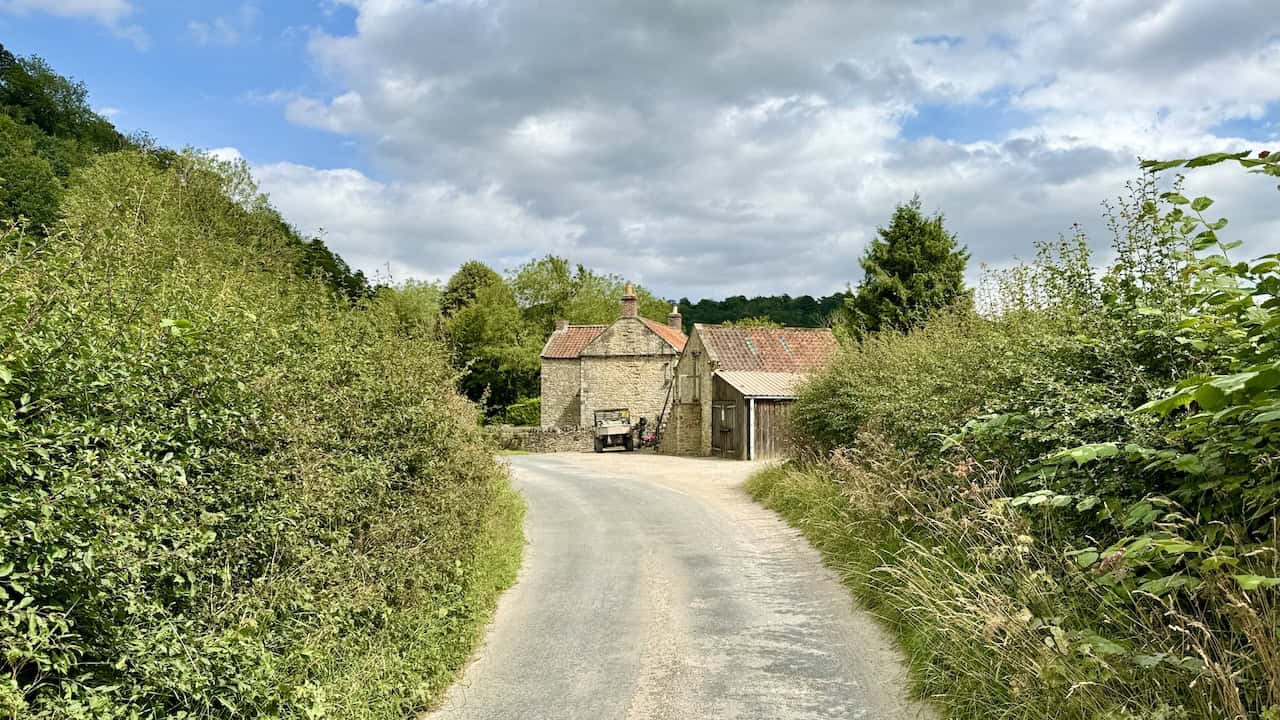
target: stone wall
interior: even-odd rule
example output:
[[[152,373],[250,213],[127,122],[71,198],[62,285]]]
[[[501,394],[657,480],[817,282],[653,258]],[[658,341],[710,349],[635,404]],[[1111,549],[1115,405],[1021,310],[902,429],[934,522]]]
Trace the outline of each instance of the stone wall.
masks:
[[[701,442],[701,406],[698,402],[673,405],[668,411],[670,416],[666,419],[666,429],[663,435],[660,451],[666,454],[695,456],[705,454]]]
[[[673,360],[676,353],[666,342],[636,318],[623,318],[613,324],[588,344],[581,353],[582,357],[600,356],[657,355],[670,356]]]
[[[546,428],[575,428],[579,426],[581,417],[580,390],[581,384],[581,362],[577,359],[555,359],[543,358],[541,362],[541,427]]]
[[[664,434],[661,449],[663,453],[685,455],[709,455],[711,451],[711,430],[712,378],[714,369],[708,358],[696,328],[679,359],[675,372],[677,384],[669,411],[671,415]]]
[[[594,432],[590,429],[556,429],[507,426],[503,425],[490,428],[500,448],[504,450],[523,451],[534,453],[583,452],[593,450]]]
[[[637,319],[624,317],[612,325],[591,342],[582,352],[582,372],[579,425],[583,427],[593,427],[595,410],[629,408],[633,422],[638,422],[641,417],[647,418],[650,425],[656,422],[667,399],[672,369],[677,359],[674,349]]]
[[[632,422],[637,424],[641,417],[647,418],[650,425],[656,422],[665,402],[669,385],[668,376],[674,357],[652,356],[631,356],[627,357],[583,357],[582,365],[581,427],[591,427],[594,423],[594,411],[621,407],[630,410]]]

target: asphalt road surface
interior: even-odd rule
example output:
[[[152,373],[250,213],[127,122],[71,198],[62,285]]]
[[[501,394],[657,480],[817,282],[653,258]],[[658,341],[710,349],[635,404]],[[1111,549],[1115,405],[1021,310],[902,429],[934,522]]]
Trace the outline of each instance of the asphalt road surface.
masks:
[[[749,499],[739,486],[758,465],[731,461],[673,458],[643,452],[512,456],[514,482],[528,500],[526,557],[517,583],[502,599],[482,649],[430,720],[617,720],[725,718],[863,718],[879,720],[934,717],[922,706],[907,700],[901,659],[872,619],[854,606],[848,593],[799,534]]]

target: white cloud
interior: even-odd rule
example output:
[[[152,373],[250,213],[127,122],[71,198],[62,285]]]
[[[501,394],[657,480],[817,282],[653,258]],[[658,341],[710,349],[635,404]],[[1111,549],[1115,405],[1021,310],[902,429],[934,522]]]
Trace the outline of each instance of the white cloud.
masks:
[[[105,26],[115,35],[130,42],[140,50],[148,49],[151,39],[141,26],[127,22],[127,18],[134,14],[136,9],[129,0],[0,0],[0,12],[23,15],[34,13],[42,13],[67,18],[81,18],[93,20]]]
[[[224,147],[207,150],[206,154],[222,162],[237,162],[244,159],[242,154],[237,148],[231,147]]]
[[[494,260],[500,268],[517,264],[536,253],[567,251],[582,233],[582,228],[571,221],[539,219],[508,199],[497,185],[467,190],[443,183],[411,182],[381,182],[352,169],[317,169],[287,162],[252,166],[254,175],[275,206],[306,235],[323,234],[327,244],[354,266],[373,274],[389,272],[397,278],[443,279],[463,261],[479,255]],[[233,147],[211,151],[218,159],[235,160],[242,156]]]
[[[221,46],[228,47],[237,45],[255,30],[261,16],[261,10],[255,5],[245,2],[234,15],[219,16],[209,20],[193,20],[188,22],[187,27],[188,34],[195,43],[202,46]]]
[[[285,211],[300,224],[321,225],[371,264],[382,258],[438,276],[470,256],[496,263],[555,250],[602,269],[626,274],[671,295],[830,291],[860,279],[856,258],[894,206],[919,191],[927,207],[940,209],[978,261],[1001,263],[1081,221],[1097,231],[1100,204],[1136,175],[1136,157],[1165,157],[1239,146],[1240,139],[1216,136],[1215,127],[1228,117],[1261,117],[1280,100],[1280,44],[1265,4],[1241,0],[1118,0],[864,3],[713,0],[697,3],[573,2],[350,0],[357,16],[353,35],[312,34],[308,46],[317,68],[342,89],[328,97],[277,96],[290,122],[359,139],[388,183],[378,183],[363,175],[290,166],[290,176],[310,189]],[[1249,222],[1231,227],[1260,232],[1275,199],[1266,183],[1252,183],[1235,211]],[[383,221],[332,212],[338,198],[372,203]],[[921,123],[949,141],[903,134],[907,122]],[[424,243],[419,205],[441,215]],[[1208,183],[1243,188],[1211,173]],[[944,34],[947,42],[921,42],[920,37]]]

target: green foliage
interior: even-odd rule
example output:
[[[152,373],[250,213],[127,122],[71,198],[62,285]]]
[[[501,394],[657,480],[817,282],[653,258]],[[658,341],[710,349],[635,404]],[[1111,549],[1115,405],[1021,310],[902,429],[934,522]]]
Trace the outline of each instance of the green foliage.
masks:
[[[444,331],[453,352],[454,363],[461,373],[460,386],[467,397],[484,405],[489,416],[502,421],[508,407],[539,395],[540,352],[557,319],[564,319],[577,324],[608,324],[618,319],[626,282],[618,276],[599,274],[580,265],[572,267],[567,259],[549,255],[525,264],[504,278],[478,261],[465,262],[449,281],[443,292]],[[671,303],[655,297],[643,287],[634,287],[641,315],[664,322]]]
[[[522,399],[507,406],[501,418],[502,423],[518,426],[533,427],[540,425],[541,421],[541,397],[531,397]]]
[[[747,317],[738,320],[730,321],[723,323],[724,326],[733,327],[774,328],[780,328],[784,326],[768,318],[762,317]]]
[[[921,324],[937,311],[955,304],[967,304],[968,294],[964,288],[964,272],[969,253],[956,245],[955,236],[945,230],[941,213],[929,218],[922,212],[920,199],[917,195],[907,204],[897,206],[888,228],[878,228],[876,236],[860,263],[866,275],[854,296],[846,301],[843,320],[852,336],[857,337],[884,329],[908,330]]]
[[[502,282],[502,278],[498,273],[479,261],[467,261],[450,278],[443,291],[442,304],[442,311],[445,316],[450,316],[474,302],[482,289]]]
[[[686,298],[679,301],[678,306],[687,329],[695,323],[722,324],[737,322],[747,318],[762,318],[782,326],[795,327],[826,327],[830,325],[833,317],[843,306],[848,293],[836,293],[816,299],[808,295],[793,297],[788,295],[755,297],[733,296],[717,301],[704,298],[693,304]]]
[[[453,356],[454,365],[463,373],[459,384],[465,396],[483,404],[490,416],[521,398],[537,393],[540,365],[539,354],[545,339],[539,328],[526,322],[511,287],[505,282],[500,281],[479,288],[472,302],[457,309],[446,321],[445,330]]]
[[[352,301],[359,301],[374,293],[362,271],[352,271],[345,261],[327,247],[319,237],[308,240],[297,238],[302,250],[298,264],[298,272],[304,277],[319,279],[341,295]],[[295,232],[290,228],[291,233]]]
[[[414,281],[410,280],[395,287],[384,286],[376,289],[373,303],[383,306],[386,312],[395,319],[397,333],[408,337],[419,338],[438,338],[442,331],[442,289],[437,283]]]
[[[626,281],[616,275],[602,275],[579,264],[571,272],[569,261],[564,258],[549,255],[525,264],[511,274],[510,284],[527,320],[545,335],[553,331],[555,320],[562,319],[574,324],[609,324],[618,318],[620,300],[625,290]],[[638,302],[640,315],[664,323],[672,304],[655,296],[642,286],[633,286]]]
[[[33,126],[51,140],[51,146],[63,143],[62,147],[52,147],[50,152],[64,156],[78,156],[83,158],[95,153],[124,149],[132,145],[107,121],[92,110],[88,102],[88,90],[84,85],[60,76],[44,61],[37,57],[17,58],[0,44],[0,114],[7,115],[20,124]]]
[[[245,175],[198,155],[181,155],[165,170],[150,155],[132,152],[99,156],[77,176],[63,203],[64,226],[46,239],[10,226],[0,233],[0,643],[0,710],[12,718],[403,718],[434,700],[464,662],[502,586],[512,581],[520,547],[520,508],[478,425],[475,409],[455,393],[445,350],[422,333],[408,304],[377,300],[357,309],[295,273],[298,245]]]
[[[0,115],[0,217],[24,218],[35,228],[52,225],[57,220],[57,212],[62,186],[50,165],[37,151],[34,134],[5,115]]]
[[[1227,220],[1205,216],[1213,200],[1183,194],[1182,179],[1165,186],[1148,174],[1110,211],[1115,261],[1099,275],[1081,235],[1042,245],[1033,263],[989,276],[975,311],[954,308],[909,333],[872,333],[805,389],[793,415],[800,444],[818,462],[805,471],[773,478],[757,492],[802,523],[832,511],[811,531],[850,572],[850,582],[900,627],[926,693],[943,699],[958,717],[1145,717],[1156,706],[1167,716],[1254,718],[1280,704],[1280,560],[1276,552],[1280,445],[1280,253],[1241,263],[1221,235]],[[1249,160],[1246,155],[1215,155],[1176,163],[1188,167]]]
[[[160,146],[146,133],[127,138],[90,108],[86,86],[60,76],[38,57],[17,58],[0,45],[0,219],[28,218],[30,232],[42,232],[56,222],[63,186],[76,171],[92,163],[97,154],[127,149],[143,152],[158,169],[174,167],[182,161],[178,154]],[[354,302],[367,298],[372,291],[362,273],[353,271],[318,238],[305,240],[270,207],[260,207],[257,214],[263,222],[271,221],[296,249],[294,271],[306,278],[318,278],[336,292]],[[247,164],[229,162],[222,175],[238,184],[248,177]]]

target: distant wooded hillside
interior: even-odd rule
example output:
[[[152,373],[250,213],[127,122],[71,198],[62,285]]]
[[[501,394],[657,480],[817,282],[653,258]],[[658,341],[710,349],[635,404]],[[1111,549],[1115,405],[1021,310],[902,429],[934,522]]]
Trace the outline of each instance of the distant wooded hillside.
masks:
[[[719,300],[701,299],[695,303],[683,297],[678,304],[687,329],[695,323],[716,324],[754,319],[768,320],[781,325],[799,327],[823,327],[829,325],[832,316],[843,304],[849,293],[842,292],[814,299],[810,294],[794,297],[788,295],[747,297],[739,295]]]

